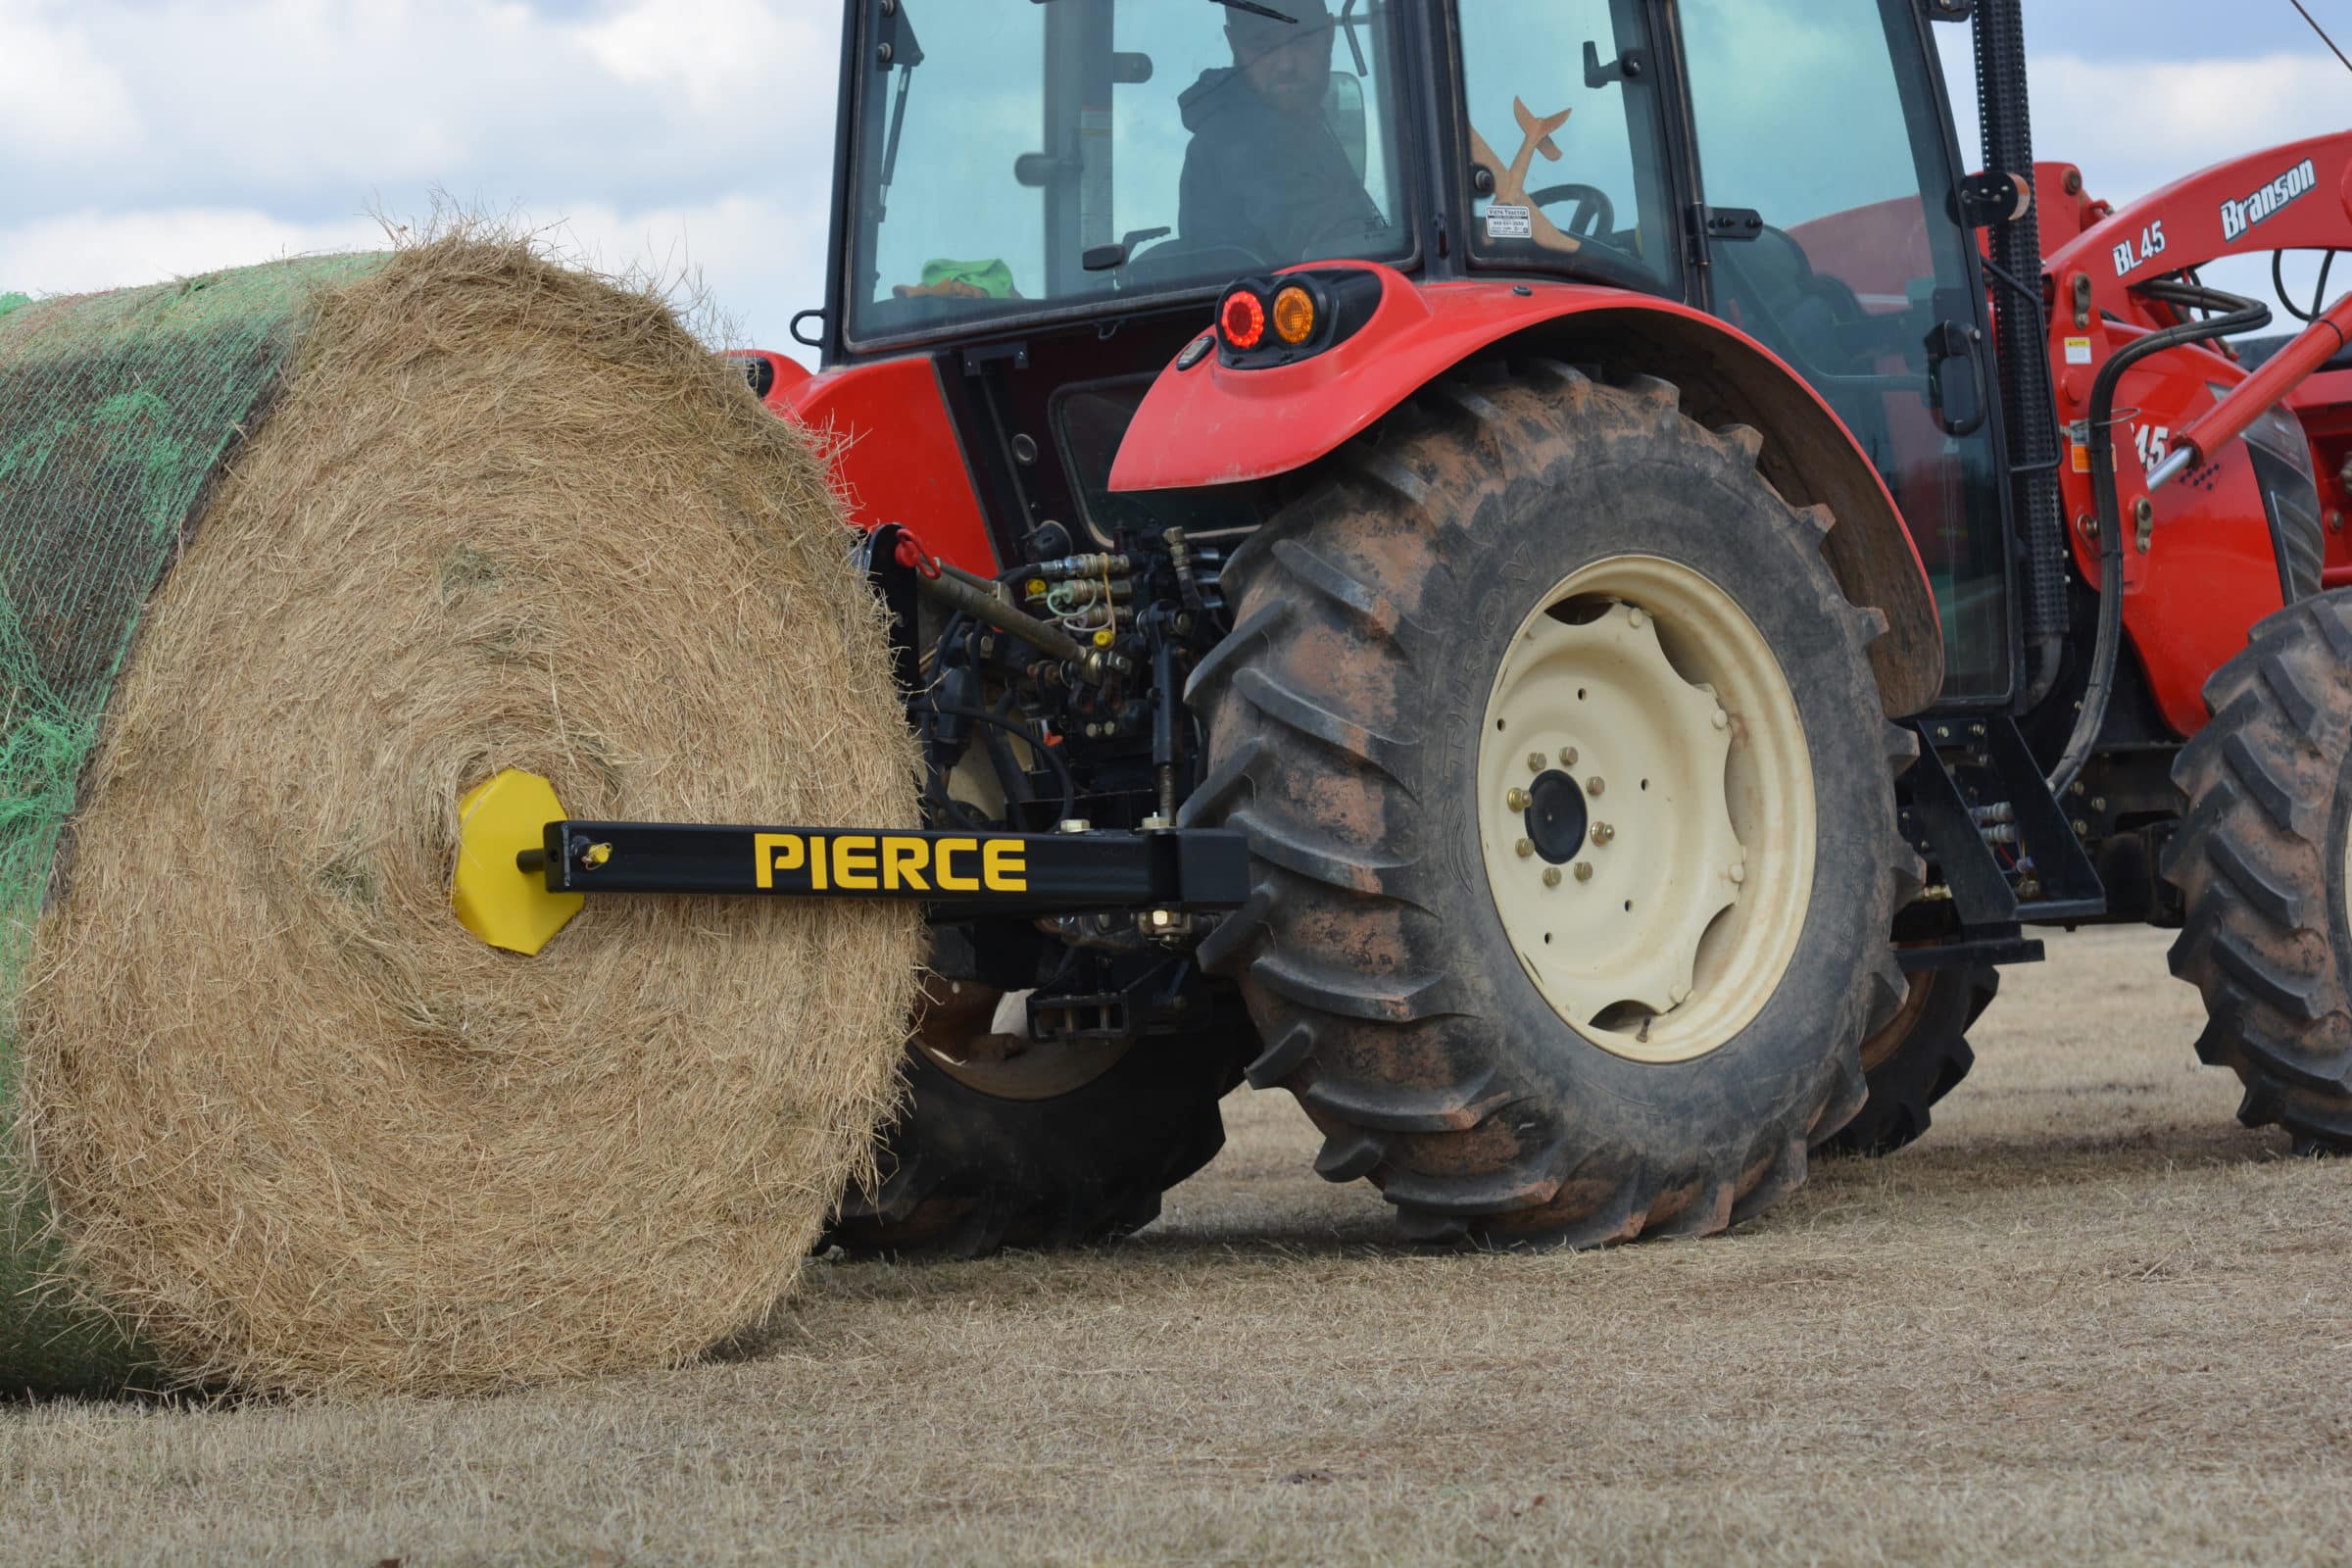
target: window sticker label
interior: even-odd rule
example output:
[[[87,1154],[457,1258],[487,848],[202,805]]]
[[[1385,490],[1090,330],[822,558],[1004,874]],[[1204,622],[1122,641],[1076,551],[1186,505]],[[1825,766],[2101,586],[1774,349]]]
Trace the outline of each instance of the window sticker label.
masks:
[[[1496,203],[1489,206],[1485,214],[1486,235],[1491,240],[1517,239],[1529,239],[1533,238],[1532,210],[1526,206]]]

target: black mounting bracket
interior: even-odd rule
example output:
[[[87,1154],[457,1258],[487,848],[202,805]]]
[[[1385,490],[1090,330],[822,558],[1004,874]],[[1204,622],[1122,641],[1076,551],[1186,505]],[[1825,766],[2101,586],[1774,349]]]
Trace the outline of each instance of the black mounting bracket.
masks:
[[[1957,930],[1951,942],[1902,950],[1901,959],[1908,970],[1967,962],[2029,961],[2039,956],[2039,944],[2021,937],[2022,925],[2097,919],[2108,909],[2104,888],[2079,838],[2012,719],[1999,715],[1980,718],[1934,718],[1915,722],[1923,743],[1919,760],[1904,780],[1909,802],[1901,811],[1901,830],[1929,863],[1935,879],[1926,897],[1949,901]]]
[[[2034,189],[2024,177],[2000,172],[1978,172],[1965,175],[1954,189],[1955,218],[1966,228],[1984,228],[2022,219],[2033,209]]]
[[[1583,78],[1587,88],[1595,90],[1615,81],[1639,81],[1647,72],[1647,54],[1640,49],[1630,49],[1613,61],[1603,65],[1595,41],[1588,40],[1583,45]]]
[[[1692,228],[1701,239],[1711,242],[1752,241],[1760,237],[1765,225],[1760,212],[1752,209],[1723,208],[1700,205],[1691,209]]]

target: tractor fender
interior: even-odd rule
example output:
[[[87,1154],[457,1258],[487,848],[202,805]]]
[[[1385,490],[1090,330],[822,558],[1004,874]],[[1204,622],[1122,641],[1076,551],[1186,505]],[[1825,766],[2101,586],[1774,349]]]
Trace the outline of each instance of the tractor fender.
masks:
[[[1497,347],[1655,375],[1678,385],[1686,414],[1711,428],[1748,424],[1765,437],[1760,469],[1791,506],[1825,505],[1836,517],[1824,554],[1847,598],[1885,613],[1888,629],[1870,651],[1884,708],[1890,717],[1918,712],[1936,699],[1943,681],[1943,642],[1933,591],[1910,532],[1876,468],[1836,415],[1807,383],[1762,344],[1713,317],[1677,303],[1605,286],[1478,280],[1418,286],[1391,268],[1350,263],[1382,276],[1381,300],[1363,326],[1322,354],[1268,368],[1234,368],[1211,352],[1186,369],[1171,363],[1147,394],[1124,439],[1111,474],[1112,491],[1179,489],[1255,481],[1301,469],[1368,430],[1422,387],[1459,364]]]
[[[835,368],[813,374],[777,356],[792,370],[779,373],[764,401],[771,411],[814,433],[854,523],[866,531],[888,522],[915,530],[923,546],[942,560],[975,573],[994,577],[1000,567],[967,460],[931,357],[918,355]]]

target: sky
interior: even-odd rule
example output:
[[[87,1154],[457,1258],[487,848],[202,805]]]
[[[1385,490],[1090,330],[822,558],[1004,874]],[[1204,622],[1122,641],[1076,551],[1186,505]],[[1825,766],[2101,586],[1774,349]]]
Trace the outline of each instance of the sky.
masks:
[[[294,253],[380,245],[386,225],[420,224],[440,200],[545,230],[561,251],[606,269],[701,281],[733,342],[785,348],[790,316],[821,301],[841,12],[839,0],[0,0],[0,290],[50,293],[127,285]],[[2079,162],[2093,192],[2120,203],[2201,167],[2265,144],[2352,125],[2352,79],[2283,0],[2232,0],[2219,28],[2212,0],[2026,0],[2036,138],[2042,156]],[[1976,138],[1966,27],[1943,27],[1965,148]],[[2305,0],[2351,51],[2352,0]],[[2259,270],[2213,279],[2264,293]]]

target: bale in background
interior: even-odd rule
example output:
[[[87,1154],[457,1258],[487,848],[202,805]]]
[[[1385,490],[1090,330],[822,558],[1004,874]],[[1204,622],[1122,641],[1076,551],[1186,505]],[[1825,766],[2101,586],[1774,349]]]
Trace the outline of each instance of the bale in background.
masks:
[[[125,1323],[167,1376],[270,1390],[466,1389],[675,1362],[758,1320],[784,1294],[889,1097],[918,957],[916,921],[905,907],[668,899],[595,903],[535,959],[489,950],[450,913],[459,796],[503,766],[549,775],[574,817],[912,824],[914,771],[874,604],[854,573],[820,460],[650,298],[550,266],[521,245],[455,236],[314,281],[291,332],[290,368],[138,619],[31,935],[12,1036],[20,1256],[41,1212],[57,1290],[0,1304],[0,1382],[55,1384],[119,1352],[91,1323]],[[0,541],[73,526],[0,475]],[[0,368],[14,332],[67,302],[42,302],[0,319]]]

